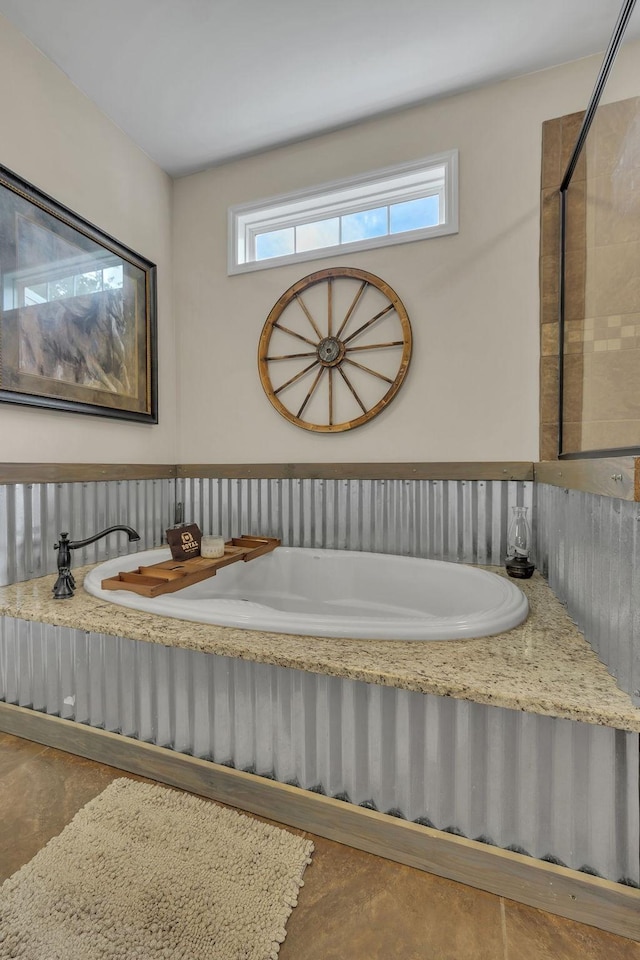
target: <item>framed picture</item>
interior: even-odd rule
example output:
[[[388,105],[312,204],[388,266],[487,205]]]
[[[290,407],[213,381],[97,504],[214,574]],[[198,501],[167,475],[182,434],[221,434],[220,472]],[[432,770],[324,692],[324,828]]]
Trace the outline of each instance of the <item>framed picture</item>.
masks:
[[[0,401],[56,409],[112,418],[157,423],[157,362],[156,267],[0,165]]]

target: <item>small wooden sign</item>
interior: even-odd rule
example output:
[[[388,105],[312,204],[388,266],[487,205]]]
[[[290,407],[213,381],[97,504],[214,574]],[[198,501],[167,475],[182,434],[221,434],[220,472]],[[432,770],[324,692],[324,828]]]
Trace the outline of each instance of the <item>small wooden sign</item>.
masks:
[[[178,560],[185,560],[200,556],[202,534],[200,529],[196,523],[173,528],[166,529],[166,534],[167,542],[170,548],[173,559]]]

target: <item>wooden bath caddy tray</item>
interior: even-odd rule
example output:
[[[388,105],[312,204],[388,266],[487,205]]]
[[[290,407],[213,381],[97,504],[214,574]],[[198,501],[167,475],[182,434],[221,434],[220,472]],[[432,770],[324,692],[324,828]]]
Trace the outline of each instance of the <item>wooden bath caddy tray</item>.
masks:
[[[171,559],[148,566],[141,566],[131,571],[122,571],[116,576],[103,580],[101,584],[102,588],[108,590],[128,590],[147,597],[152,597],[177,591],[211,577],[215,575],[219,569],[240,560],[249,561],[274,550],[282,542],[278,539],[243,536],[225,542],[224,556],[216,559],[210,559],[199,556],[182,561]]]

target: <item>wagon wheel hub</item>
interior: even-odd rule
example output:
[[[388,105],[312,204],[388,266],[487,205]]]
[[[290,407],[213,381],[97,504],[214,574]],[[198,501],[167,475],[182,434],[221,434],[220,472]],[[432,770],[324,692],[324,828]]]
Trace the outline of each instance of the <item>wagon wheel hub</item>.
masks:
[[[318,358],[321,364],[326,367],[332,367],[338,365],[344,357],[345,351],[345,347],[343,343],[335,337],[326,337],[319,342],[317,349]]]

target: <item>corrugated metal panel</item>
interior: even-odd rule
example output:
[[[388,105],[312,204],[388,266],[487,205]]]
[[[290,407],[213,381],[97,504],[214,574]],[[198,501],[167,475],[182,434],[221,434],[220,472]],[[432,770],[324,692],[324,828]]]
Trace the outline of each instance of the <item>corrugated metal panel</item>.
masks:
[[[184,517],[186,522],[197,522],[205,533],[220,533],[226,537],[247,533],[280,537],[289,546],[320,547],[392,553],[484,564],[500,564],[504,560],[508,522],[514,505],[532,506],[532,483],[519,481],[507,481],[248,479],[191,478],[177,480],[177,498],[184,503]]]
[[[540,567],[557,596],[566,603],[568,611],[623,690],[640,706],[640,505],[634,502],[541,484],[536,486],[536,512],[538,523],[537,553]]]
[[[67,483],[19,484],[0,486],[0,585],[45,575],[56,571],[56,555],[53,546],[62,531],[69,531],[72,539],[82,539],[111,525],[123,522],[132,526],[142,535],[139,544],[129,544],[124,534],[114,534],[75,554],[73,560],[75,566],[100,561],[136,549],[147,549],[161,544],[164,531],[174,520],[175,479],[154,479]]]
[[[539,858],[552,857],[576,869],[587,867],[612,880],[639,881],[638,735],[601,727],[223,657],[5,618],[0,624],[0,699],[68,718],[254,772],[399,815],[526,852]]]
[[[306,480],[214,479],[209,478],[0,485],[0,585],[55,572],[56,558],[53,546],[64,529],[79,539],[114,523],[127,523],[137,529],[142,538],[137,550],[161,544],[165,529],[174,522],[175,497],[184,504],[184,519],[198,522],[204,532],[220,532],[227,537],[249,532],[280,537],[287,545],[338,548],[411,555],[468,562],[501,564],[504,558],[507,528],[512,505],[532,505],[532,483],[517,481]],[[75,565],[100,561],[123,552],[122,538],[114,534],[74,556]]]

